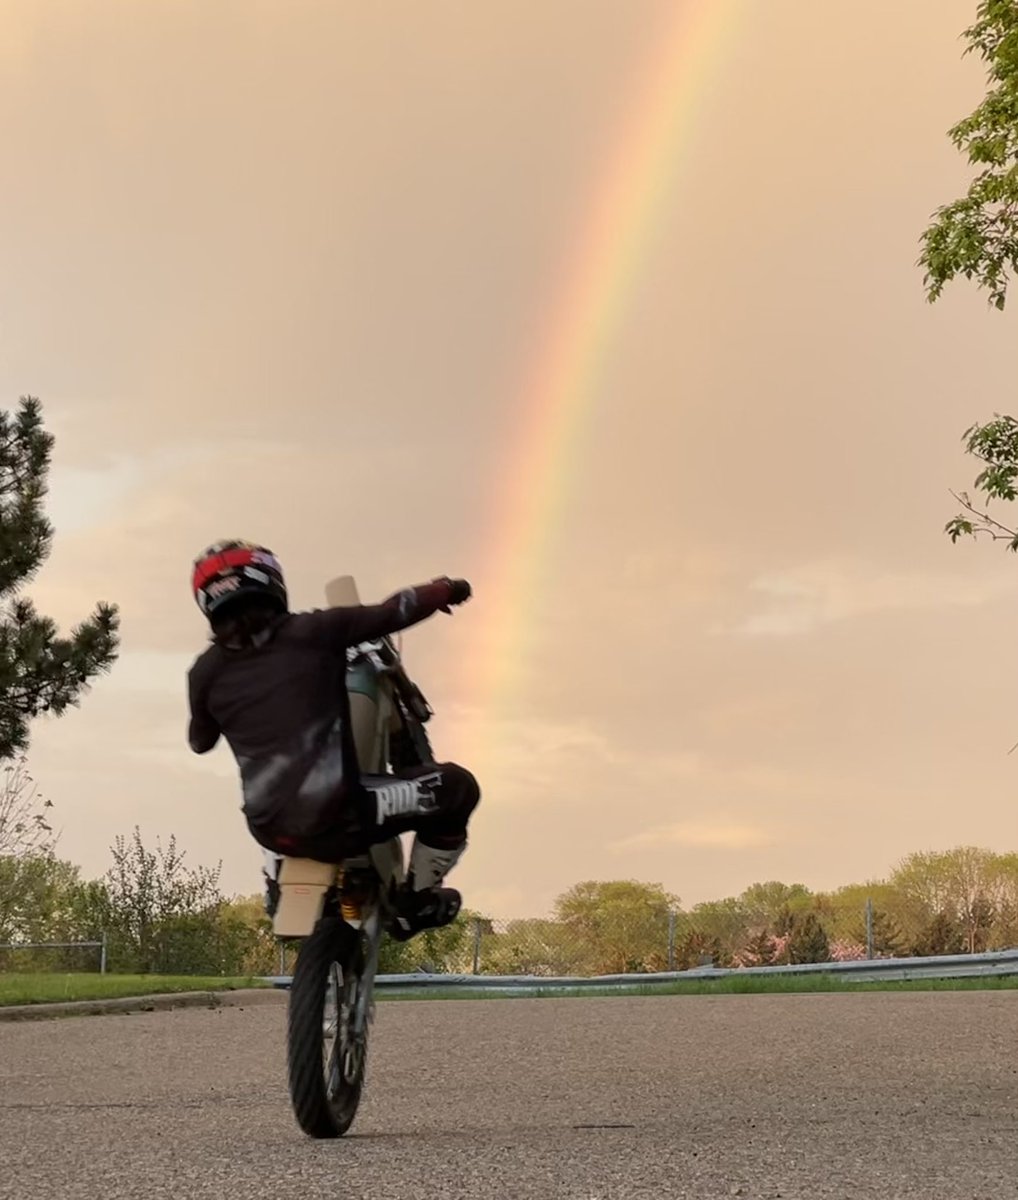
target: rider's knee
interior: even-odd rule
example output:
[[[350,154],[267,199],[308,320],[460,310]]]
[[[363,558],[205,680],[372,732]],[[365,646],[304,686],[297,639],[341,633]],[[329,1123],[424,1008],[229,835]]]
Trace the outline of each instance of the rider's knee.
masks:
[[[466,818],[471,814],[478,804],[480,797],[480,788],[475,776],[465,768],[455,762],[442,765],[445,786],[449,789],[450,796],[455,795],[455,808]]]

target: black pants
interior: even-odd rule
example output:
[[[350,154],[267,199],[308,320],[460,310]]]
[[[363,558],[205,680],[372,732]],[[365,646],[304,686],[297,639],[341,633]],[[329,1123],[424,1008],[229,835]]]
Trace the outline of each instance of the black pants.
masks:
[[[423,844],[439,849],[456,849],[465,843],[469,819],[481,796],[477,782],[471,773],[454,762],[416,767],[385,776],[363,775],[357,795],[348,790],[338,798],[334,812],[326,814],[318,832],[298,837],[288,834],[281,824],[250,829],[259,844],[276,853],[330,863],[363,853],[371,846],[404,832],[415,831]]]

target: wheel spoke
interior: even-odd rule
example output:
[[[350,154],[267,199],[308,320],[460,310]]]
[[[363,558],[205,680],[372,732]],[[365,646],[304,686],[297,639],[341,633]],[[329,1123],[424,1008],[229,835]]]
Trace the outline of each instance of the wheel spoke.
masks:
[[[328,976],[323,1024],[323,1067],[326,1092],[330,1100],[334,1098],[340,1084],[340,1068],[342,1061],[342,1032],[344,1017],[342,1000],[343,988],[339,964],[333,963]]]
[[[351,1086],[355,1084],[360,1070],[361,1050],[360,1039],[355,1036],[351,1027],[356,1009],[357,989],[357,978],[351,973],[344,989],[344,999],[342,1017],[340,1025],[342,1049],[342,1065],[344,1081]]]

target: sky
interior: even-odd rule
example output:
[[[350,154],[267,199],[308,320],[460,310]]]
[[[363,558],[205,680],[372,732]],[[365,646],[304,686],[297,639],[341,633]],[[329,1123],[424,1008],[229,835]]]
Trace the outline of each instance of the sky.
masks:
[[[50,483],[55,550],[27,592],[67,629],[105,598],[122,607],[123,654],[74,713],[34,724],[29,763],[62,828],[59,852],[94,877],[107,868],[112,839],[138,825],[147,843],[174,834],[193,865],[220,862],[226,892],[257,891],[262,857],[245,830],[229,749],[198,759],[185,746],[185,672],[207,636],[188,589],[190,561],[206,543],[231,535],[265,542],[284,559],[296,607],[321,606],[328,577],[353,573],[367,601],[442,573],[472,579],[475,599],[405,635],[406,662],[437,709],[431,732],[439,757],[471,765],[483,786],[468,853],[452,878],[471,907],[501,918],[542,914],[577,880],[632,878],[662,884],[687,906],[774,877],[820,889],[881,876],[909,851],[971,844],[1014,850],[1018,727],[1018,563],[997,546],[948,543],[942,528],[976,471],[960,440],[969,424],[1013,407],[1014,323],[963,282],[926,304],[917,241],[933,209],[964,191],[969,171],[945,134],[984,94],[982,66],[961,51],[975,0],[864,0],[844,6],[795,0],[467,0],[359,5],[311,0],[0,1],[0,404],[36,394],[57,440]]]

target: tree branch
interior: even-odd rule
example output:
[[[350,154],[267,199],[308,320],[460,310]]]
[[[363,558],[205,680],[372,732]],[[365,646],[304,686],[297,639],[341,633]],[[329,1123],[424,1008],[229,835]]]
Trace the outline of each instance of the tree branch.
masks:
[[[964,495],[951,490],[951,494],[957,502],[971,514],[983,522],[984,528],[972,530],[974,536],[980,533],[987,533],[995,540],[1013,540],[1018,538],[1018,531],[1005,526],[987,513],[976,508]]]

